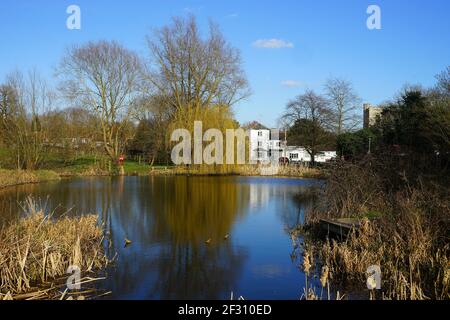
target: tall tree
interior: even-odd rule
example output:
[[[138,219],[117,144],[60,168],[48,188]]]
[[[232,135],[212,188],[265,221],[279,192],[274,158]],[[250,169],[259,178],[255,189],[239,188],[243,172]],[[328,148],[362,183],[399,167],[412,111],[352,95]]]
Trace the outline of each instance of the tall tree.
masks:
[[[325,84],[325,92],[333,111],[332,124],[336,134],[338,135],[348,130],[354,129],[360,122],[361,117],[357,112],[361,107],[361,100],[355,91],[351,83],[347,80],[336,78],[329,78]]]
[[[411,89],[404,92],[399,100],[390,104],[384,108],[381,119],[375,128],[382,137],[385,144],[390,145],[395,144],[406,147],[407,149],[423,156],[429,156],[433,158],[438,154],[442,157],[447,157],[450,150],[450,111],[448,101],[436,98],[433,92],[427,94],[423,91],[418,89]]]
[[[8,75],[5,83],[0,87],[0,128],[1,138],[6,145],[15,152],[17,167],[19,169],[35,169],[39,164],[44,153],[44,145],[46,126],[42,121],[42,114],[51,107],[52,100],[52,95],[45,81],[36,70],[32,70],[25,76],[19,71],[12,73]]]
[[[210,23],[208,37],[204,39],[200,36],[195,17],[185,18],[174,18],[172,24],[155,31],[154,36],[147,36],[147,41],[152,63],[149,68],[150,80],[158,89],[161,96],[166,97],[168,106],[176,110],[190,106],[198,108],[214,105],[226,105],[231,106],[245,98],[250,94],[248,84],[243,70],[239,51],[231,46],[224,38],[218,27],[214,23]]]
[[[293,144],[300,145],[304,147],[310,155],[313,165],[315,162],[315,155],[319,152],[321,148],[327,147],[334,143],[333,135],[328,131],[330,119],[332,115],[327,99],[311,90],[307,90],[304,94],[298,96],[293,100],[288,103],[282,118],[284,122],[290,124],[290,129],[288,133],[288,143]]]
[[[439,92],[443,95],[447,95],[447,99],[450,95],[450,66],[447,67],[447,68],[436,76],[436,78],[438,81],[436,87]]]
[[[62,81],[62,90],[67,98],[79,106],[87,108],[99,118],[104,147],[106,153],[114,163],[124,148],[123,133],[126,129],[134,106],[133,103],[139,94],[142,78],[142,63],[137,54],[114,41],[90,42],[80,47],[76,46],[69,49],[59,66],[58,73]]]
[[[164,105],[164,97],[158,95],[154,95],[149,97],[144,97],[137,102],[138,108],[135,118],[139,123],[136,129],[136,133],[131,142],[130,148],[138,150],[148,156],[149,163],[152,165],[157,160],[162,163],[168,161],[169,150],[167,150],[169,137],[168,135],[167,128],[171,119],[171,115],[168,110]]]
[[[448,159],[450,156],[450,65],[446,69],[436,76],[438,81],[434,89],[429,93],[429,99],[431,106],[429,108],[429,120],[428,129],[430,134],[429,137],[431,142],[441,155],[445,155]]]

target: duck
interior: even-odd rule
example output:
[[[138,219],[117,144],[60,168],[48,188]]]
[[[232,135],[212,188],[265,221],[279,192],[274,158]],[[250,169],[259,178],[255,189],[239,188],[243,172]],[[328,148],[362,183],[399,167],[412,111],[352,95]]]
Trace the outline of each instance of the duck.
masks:
[[[211,238],[210,238],[204,242],[207,244],[210,244],[211,242]]]
[[[224,240],[227,240],[229,238],[229,234],[227,234],[224,236]]]
[[[125,246],[127,246],[131,244],[132,242],[132,241],[126,238],[125,239]]]

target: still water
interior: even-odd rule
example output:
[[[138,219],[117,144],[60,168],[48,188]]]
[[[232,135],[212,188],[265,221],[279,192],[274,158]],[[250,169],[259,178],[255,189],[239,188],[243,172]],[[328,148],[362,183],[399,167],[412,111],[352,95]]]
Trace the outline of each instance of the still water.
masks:
[[[117,254],[116,262],[107,271],[107,279],[99,285],[104,289],[113,292],[108,298],[117,299],[230,299],[230,293],[250,299],[298,299],[303,292],[305,277],[299,268],[299,260],[292,257],[293,247],[289,230],[302,222],[308,204],[298,196],[319,183],[313,180],[248,177],[116,177],[71,179],[42,184],[18,186],[0,192],[1,211],[16,215],[19,204],[30,194],[50,211],[60,214],[70,210],[70,214],[96,213],[104,225],[106,238],[105,248],[110,256]],[[125,248],[124,238],[130,239],[133,243]]]

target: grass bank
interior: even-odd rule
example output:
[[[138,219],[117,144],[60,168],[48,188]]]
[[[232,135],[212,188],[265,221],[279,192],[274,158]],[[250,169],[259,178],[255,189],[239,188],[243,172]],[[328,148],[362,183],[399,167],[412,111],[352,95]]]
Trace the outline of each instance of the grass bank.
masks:
[[[145,176],[148,175],[182,175],[215,176],[225,175],[248,176],[263,176],[282,177],[324,179],[329,176],[329,170],[325,168],[311,168],[304,166],[281,166],[273,168],[259,165],[247,165],[217,166],[211,165],[189,166],[165,166],[159,165],[151,166],[145,163],[141,163],[133,161],[125,161],[124,166],[125,175]],[[93,157],[82,157],[71,161],[62,163],[56,162],[46,165],[47,170],[37,170],[33,171],[0,169],[0,188],[23,184],[58,180],[62,177],[112,176],[107,164]]]
[[[82,293],[65,290],[68,266],[78,266],[83,277],[80,281],[83,285],[83,296],[93,294],[93,290],[86,289],[87,284],[92,282],[96,279],[85,275],[93,275],[107,265],[108,261],[103,252],[102,242],[103,236],[102,230],[97,223],[97,216],[93,215],[78,217],[53,218],[52,216],[46,216],[42,210],[38,209],[30,198],[26,205],[26,217],[9,223],[0,230],[0,300],[41,299],[66,299],[72,297],[79,297]]]
[[[328,176],[327,170],[300,166],[289,166],[269,167],[254,165],[224,166],[201,165],[199,166],[188,166],[164,167],[152,168],[149,173],[152,175],[190,175],[209,176],[226,175],[249,176],[260,176],[283,177],[308,178],[323,179]]]
[[[124,162],[124,174],[140,176],[151,175],[230,175],[253,176],[264,176],[287,177],[323,179],[329,177],[329,170],[326,168],[310,168],[307,166],[298,166],[294,165],[286,166],[281,166],[273,168],[262,165],[194,165],[188,166],[156,165],[150,166],[148,163],[135,161],[129,159]],[[29,183],[59,179],[56,177],[111,176],[114,169],[109,159],[103,156],[87,155],[64,160],[54,157],[50,157],[44,162],[42,170],[32,172],[7,170],[0,170],[0,177],[5,176],[4,183],[0,182],[0,188],[2,187],[24,183]]]
[[[149,175],[229,175],[256,176],[272,176],[287,177],[310,178],[325,178],[329,175],[327,170],[322,168],[311,168],[304,166],[280,166],[274,171],[261,165],[209,165],[177,166],[171,166],[157,165],[151,166],[145,163],[140,163],[135,161],[127,160],[124,164],[125,175],[138,175],[142,176]],[[108,168],[108,164],[106,162],[93,157],[82,157],[63,164],[54,165],[50,168],[55,171],[61,176],[105,176],[110,175]]]
[[[60,176],[56,172],[49,170],[38,170],[34,171],[16,170],[10,170],[0,169],[0,188],[3,188],[16,185],[31,183],[36,183],[48,181],[59,180]]]
[[[81,176],[107,176],[111,175],[110,170],[113,168],[108,159],[91,156],[86,156],[82,157],[79,157],[69,161],[60,162],[56,161],[50,162],[45,166],[54,171],[59,175],[63,177]],[[136,161],[127,160],[124,164],[125,175],[148,175],[153,168],[161,168],[157,166],[153,167],[143,162],[140,163]]]

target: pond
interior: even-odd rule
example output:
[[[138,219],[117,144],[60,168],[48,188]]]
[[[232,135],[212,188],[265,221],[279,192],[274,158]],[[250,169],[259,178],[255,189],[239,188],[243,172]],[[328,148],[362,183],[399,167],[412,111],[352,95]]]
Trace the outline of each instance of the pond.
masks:
[[[299,259],[292,258],[293,246],[289,230],[303,221],[305,212],[309,204],[298,195],[321,183],[316,180],[252,177],[217,177],[155,176],[151,177],[103,177],[71,179],[41,184],[17,186],[0,192],[0,201],[3,218],[17,214],[19,205],[30,194],[48,210],[60,214],[68,211],[73,214],[97,213],[105,229],[105,248],[110,256],[117,254],[116,262],[107,270],[107,279],[101,282],[101,288],[113,292],[107,297],[113,299],[229,299],[232,291],[235,297],[242,296],[247,299],[300,299],[305,285],[305,277],[299,268]],[[130,239],[133,244],[124,247],[124,238]]]

